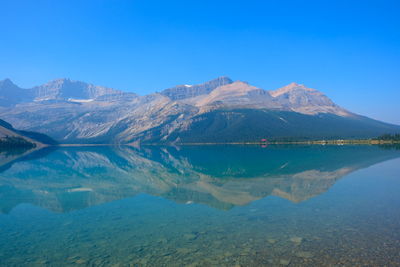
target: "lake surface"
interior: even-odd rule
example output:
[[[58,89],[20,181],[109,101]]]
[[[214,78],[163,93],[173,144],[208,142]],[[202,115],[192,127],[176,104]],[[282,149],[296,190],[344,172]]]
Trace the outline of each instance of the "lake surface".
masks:
[[[363,146],[295,146],[195,146],[173,147],[72,147],[42,150],[17,156],[12,153],[0,153],[0,266],[243,266],[400,266],[400,150],[395,147]]]

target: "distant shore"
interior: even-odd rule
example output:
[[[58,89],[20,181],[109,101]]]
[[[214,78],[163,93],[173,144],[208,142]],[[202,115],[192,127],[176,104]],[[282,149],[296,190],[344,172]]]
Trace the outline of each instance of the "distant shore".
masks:
[[[126,145],[124,144],[58,144],[53,146],[68,147],[79,147],[88,146],[92,147],[97,146],[113,146]]]
[[[383,145],[400,144],[400,140],[386,140],[364,139],[359,139],[355,140],[351,139],[346,140],[342,139],[336,140],[320,140],[298,141],[278,141],[256,142],[202,142],[180,143],[156,143],[140,144],[146,146],[168,146],[172,145],[176,146],[197,145],[291,145],[289,144],[298,145]],[[141,146],[136,143],[135,145],[129,144],[58,144],[53,146],[66,147],[87,147],[110,146]]]
[[[301,141],[280,141],[258,142],[236,142],[214,143],[209,142],[189,143],[181,143],[175,145],[234,145],[279,145],[283,144],[304,145],[304,144],[309,145],[358,145],[356,144],[363,145],[381,145],[400,144],[400,141],[396,140],[380,140],[362,139],[357,140],[323,140]],[[159,145],[157,144],[151,144],[154,145]]]

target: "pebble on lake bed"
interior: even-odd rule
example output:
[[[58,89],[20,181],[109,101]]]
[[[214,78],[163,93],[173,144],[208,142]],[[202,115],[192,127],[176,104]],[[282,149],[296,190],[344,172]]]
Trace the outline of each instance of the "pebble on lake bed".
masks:
[[[178,248],[175,250],[179,253],[183,254],[187,254],[192,252],[192,250],[188,248]]]
[[[291,241],[296,244],[300,244],[302,242],[303,238],[299,237],[293,237],[289,239],[291,240],[289,241]]]
[[[280,265],[284,265],[285,266],[289,265],[290,261],[291,260],[285,259],[281,259],[279,262]]]
[[[305,251],[301,251],[297,253],[296,252],[296,256],[297,256],[301,258],[306,258],[306,259],[314,257],[313,256],[313,254],[309,252]]]
[[[197,238],[197,235],[193,234],[184,234],[184,238],[188,240],[193,240]]]
[[[86,264],[87,261],[83,259],[79,259],[74,262],[77,264]]]

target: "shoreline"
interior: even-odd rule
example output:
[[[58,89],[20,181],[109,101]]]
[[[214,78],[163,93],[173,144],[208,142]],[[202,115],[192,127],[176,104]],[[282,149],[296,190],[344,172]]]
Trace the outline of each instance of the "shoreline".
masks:
[[[139,144],[139,146],[178,146],[201,145],[262,145],[260,146],[267,145],[389,145],[400,144],[400,140],[372,140],[368,139],[350,140],[344,140],[340,139],[338,140],[325,140],[303,141],[282,141],[260,142],[224,142],[220,143],[214,142],[207,142],[185,143],[157,143]],[[47,146],[64,147],[82,147],[115,146],[138,146],[138,144],[133,145],[128,143],[129,144],[65,144],[49,145]]]

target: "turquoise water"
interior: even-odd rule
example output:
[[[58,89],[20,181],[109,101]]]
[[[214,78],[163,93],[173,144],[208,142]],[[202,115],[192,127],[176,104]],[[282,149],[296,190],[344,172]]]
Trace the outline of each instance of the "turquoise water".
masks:
[[[269,146],[265,148],[254,146],[187,146],[183,147],[74,147],[42,150],[20,156],[0,154],[0,266],[385,266],[400,266],[400,150],[393,147],[363,146]]]

